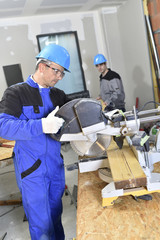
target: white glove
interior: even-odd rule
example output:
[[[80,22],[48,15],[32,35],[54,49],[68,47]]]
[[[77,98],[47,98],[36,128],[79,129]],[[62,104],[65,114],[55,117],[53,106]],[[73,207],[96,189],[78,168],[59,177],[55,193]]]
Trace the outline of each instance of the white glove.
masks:
[[[42,128],[44,133],[50,134],[57,133],[63,124],[65,122],[63,118],[56,117],[55,115],[58,110],[59,110],[59,106],[57,106],[46,118],[42,118]]]

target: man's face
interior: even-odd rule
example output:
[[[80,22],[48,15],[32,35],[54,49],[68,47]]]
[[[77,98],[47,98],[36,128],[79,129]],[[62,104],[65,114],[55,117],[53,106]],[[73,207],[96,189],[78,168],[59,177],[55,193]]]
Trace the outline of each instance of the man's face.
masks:
[[[42,63],[44,68],[43,73],[43,87],[52,87],[60,80],[64,77],[64,68],[61,66],[53,62],[49,65],[45,63]]]
[[[107,69],[106,63],[103,63],[95,65],[98,71],[103,74]]]

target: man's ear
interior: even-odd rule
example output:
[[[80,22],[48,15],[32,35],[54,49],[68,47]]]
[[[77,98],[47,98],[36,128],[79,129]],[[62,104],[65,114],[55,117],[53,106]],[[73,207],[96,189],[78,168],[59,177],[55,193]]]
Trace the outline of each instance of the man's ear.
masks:
[[[44,72],[45,68],[46,67],[44,63],[39,63],[39,70],[40,72]]]

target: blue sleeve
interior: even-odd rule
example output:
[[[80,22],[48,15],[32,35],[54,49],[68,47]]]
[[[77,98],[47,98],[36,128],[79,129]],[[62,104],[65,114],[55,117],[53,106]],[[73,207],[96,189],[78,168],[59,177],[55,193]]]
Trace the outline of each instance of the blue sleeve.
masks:
[[[31,139],[40,135],[43,134],[42,125],[42,123],[41,119],[37,119],[21,120],[18,118],[14,117],[14,116],[3,113],[1,113],[0,116],[0,137],[10,140],[31,140]]]

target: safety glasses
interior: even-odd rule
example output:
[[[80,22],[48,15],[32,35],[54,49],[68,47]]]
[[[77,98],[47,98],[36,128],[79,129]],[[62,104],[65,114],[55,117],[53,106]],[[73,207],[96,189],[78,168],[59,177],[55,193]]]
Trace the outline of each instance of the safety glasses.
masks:
[[[58,69],[52,67],[46,64],[45,65],[49,68],[50,68],[55,72],[57,76],[59,76],[63,78],[65,76],[65,72],[63,72]]]

